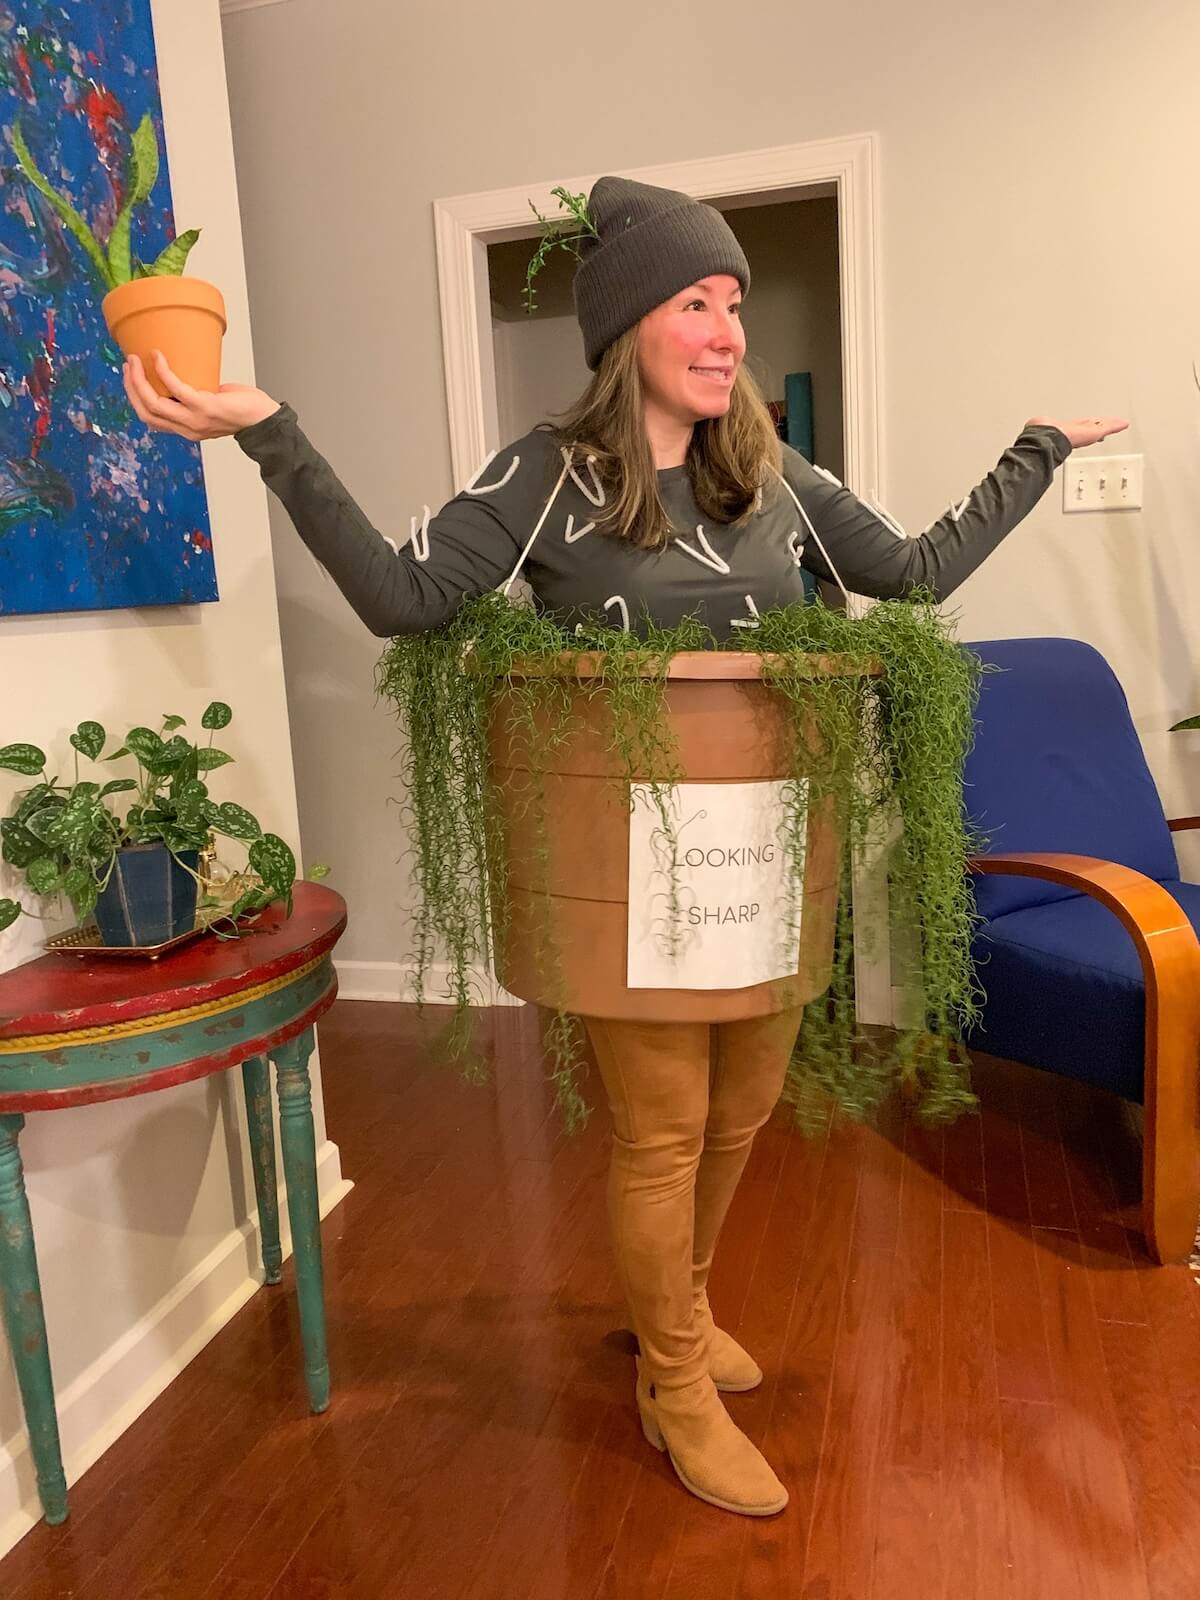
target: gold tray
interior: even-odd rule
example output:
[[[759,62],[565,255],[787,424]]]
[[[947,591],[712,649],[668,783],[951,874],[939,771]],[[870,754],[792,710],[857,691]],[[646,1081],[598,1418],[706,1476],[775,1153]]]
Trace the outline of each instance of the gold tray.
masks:
[[[82,924],[45,940],[44,947],[49,952],[71,953],[86,956],[130,957],[137,956],[153,959],[184,944],[208,931],[212,923],[226,918],[227,906],[217,905],[197,910],[193,928],[155,945],[105,945],[95,921]],[[260,912],[239,917],[238,927],[252,926]]]
[[[45,950],[53,952],[64,952],[90,956],[95,955],[123,957],[144,956],[152,959],[193,939],[207,931],[208,922],[198,922],[193,928],[160,943],[149,946],[126,945],[110,946],[103,944],[98,926],[93,922],[80,925],[44,941]]]

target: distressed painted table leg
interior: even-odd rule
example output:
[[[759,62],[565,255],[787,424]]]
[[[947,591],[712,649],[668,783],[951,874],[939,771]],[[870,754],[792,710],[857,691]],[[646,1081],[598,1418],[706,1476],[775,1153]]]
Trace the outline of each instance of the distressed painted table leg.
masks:
[[[280,1110],[280,1129],[289,1218],[291,1226],[306,1377],[313,1412],[321,1412],[328,1406],[330,1385],[326,1343],[322,1263],[317,1186],[315,1142],[308,1060],[315,1042],[312,1028],[269,1053],[278,1073],[276,1081]]]
[[[280,1243],[274,1132],[271,1109],[269,1069],[264,1056],[254,1056],[241,1063],[260,1229],[265,1281],[272,1285],[280,1281],[282,1253]]]
[[[66,1485],[61,1456],[51,1370],[31,1220],[17,1139],[25,1121],[21,1114],[0,1114],[0,1298],[23,1403],[40,1498],[48,1524],[63,1523],[68,1513]]]

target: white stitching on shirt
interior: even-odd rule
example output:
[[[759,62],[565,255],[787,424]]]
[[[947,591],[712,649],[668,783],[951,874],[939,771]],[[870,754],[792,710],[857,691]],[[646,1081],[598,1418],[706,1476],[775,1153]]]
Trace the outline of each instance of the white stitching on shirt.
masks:
[[[417,527],[417,518],[415,514],[411,519],[411,531],[410,540],[416,561],[425,562],[429,555],[429,524],[431,516],[429,505],[424,505],[420,531]]]
[[[514,455],[503,477],[492,484],[476,488],[479,478],[497,454],[497,450],[492,450],[464,487],[463,492],[468,494],[477,495],[489,494],[497,491],[510,481],[520,464],[520,454]]]
[[[741,628],[754,629],[759,627],[760,614],[752,596],[748,594],[744,597],[751,615],[748,619],[733,618],[730,625],[735,628]]]
[[[566,527],[563,537],[565,543],[570,544],[576,542],[596,527],[595,522],[589,522],[579,529],[574,529],[574,519],[572,514],[568,514]]]
[[[798,530],[792,530],[788,537],[787,548],[794,565],[798,568],[802,566],[803,545]]]
[[[840,488],[844,487],[842,481],[826,469],[814,463],[810,463],[812,470],[837,487]]]
[[[587,455],[586,466],[594,487],[594,492],[585,485],[575,469],[572,455],[567,447],[560,447],[560,452],[567,464],[569,474],[580,490],[590,503],[597,507],[604,506],[607,496],[594,469],[595,455]]]
[[[730,565],[714,551],[706,538],[702,523],[696,529],[698,539],[703,548],[703,553],[676,536],[672,541],[685,552],[701,563],[724,575],[730,574]]]
[[[840,589],[849,607],[850,596],[821,539],[795,491],[782,472],[778,472],[777,475],[799,511]]]
[[[606,612],[615,604],[619,606],[622,617],[622,627],[624,631],[630,631],[629,612],[625,599],[619,594],[611,597],[603,603]]]
[[[909,538],[906,531],[877,501],[867,496],[864,501],[867,506],[886,527],[898,537],[904,539]]]

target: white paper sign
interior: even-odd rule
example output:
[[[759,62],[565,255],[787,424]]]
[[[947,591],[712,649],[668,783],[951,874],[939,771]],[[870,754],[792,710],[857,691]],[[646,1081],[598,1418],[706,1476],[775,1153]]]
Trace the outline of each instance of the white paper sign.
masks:
[[[801,904],[796,892],[784,833],[783,780],[739,783],[685,783],[671,787],[665,799],[675,832],[677,900],[675,918],[670,914],[671,842],[647,785],[631,784],[627,984],[630,988],[735,989],[794,975],[798,964]]]

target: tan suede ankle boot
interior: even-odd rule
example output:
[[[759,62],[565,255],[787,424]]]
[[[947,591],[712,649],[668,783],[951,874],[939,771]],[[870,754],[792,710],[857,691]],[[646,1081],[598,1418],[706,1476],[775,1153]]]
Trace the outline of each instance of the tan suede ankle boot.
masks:
[[[763,1381],[763,1372],[751,1356],[738,1342],[715,1323],[706,1292],[702,1290],[695,1301],[695,1325],[705,1339],[708,1356],[708,1370],[718,1391],[737,1393],[751,1391]]]
[[[681,1388],[659,1389],[649,1378],[639,1356],[636,1398],[645,1437],[655,1448],[666,1452],[681,1483],[694,1495],[718,1508],[748,1516],[768,1516],[780,1512],[787,1504],[789,1494],[761,1453],[729,1417],[710,1377],[706,1375]]]

